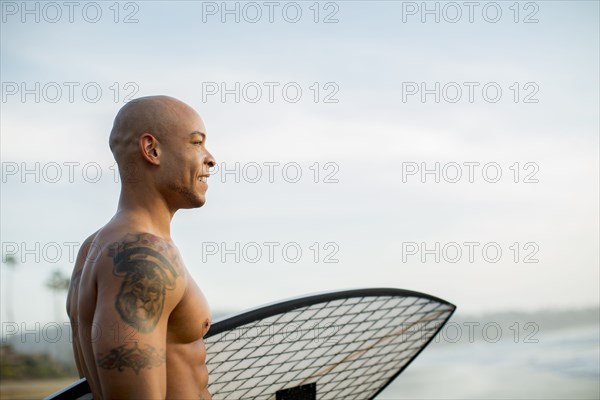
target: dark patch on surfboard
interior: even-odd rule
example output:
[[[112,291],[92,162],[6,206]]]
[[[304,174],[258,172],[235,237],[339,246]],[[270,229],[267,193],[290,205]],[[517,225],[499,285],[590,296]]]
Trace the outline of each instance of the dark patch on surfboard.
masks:
[[[312,383],[303,385],[286,389],[283,389],[276,392],[276,400],[316,400],[316,383]]]

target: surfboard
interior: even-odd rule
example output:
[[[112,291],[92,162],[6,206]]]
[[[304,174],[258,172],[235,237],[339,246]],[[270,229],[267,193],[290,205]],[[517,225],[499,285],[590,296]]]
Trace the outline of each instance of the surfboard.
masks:
[[[424,293],[394,288],[366,288],[322,293],[290,299],[249,310],[215,321],[204,338],[209,372],[209,389],[214,399],[233,400],[237,399],[280,400],[374,399],[422,352],[453,314],[456,307],[447,301]],[[51,395],[45,399],[90,399],[90,389],[84,378]]]

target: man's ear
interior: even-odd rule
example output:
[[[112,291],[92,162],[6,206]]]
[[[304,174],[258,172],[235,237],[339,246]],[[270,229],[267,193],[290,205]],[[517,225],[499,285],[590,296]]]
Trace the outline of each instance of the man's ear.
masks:
[[[141,153],[145,160],[155,165],[160,165],[160,153],[158,140],[152,135],[148,133],[143,133],[139,138],[139,145]]]

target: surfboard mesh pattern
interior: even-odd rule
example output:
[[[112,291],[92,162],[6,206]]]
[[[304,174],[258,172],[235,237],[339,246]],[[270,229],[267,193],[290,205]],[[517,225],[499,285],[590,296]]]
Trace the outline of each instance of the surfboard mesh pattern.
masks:
[[[431,299],[414,296],[375,296],[352,297],[322,302],[279,313],[241,325],[234,329],[205,338],[209,376],[209,390],[215,399],[274,399],[278,390],[316,382],[317,399],[371,399],[405,367],[429,342],[449,318],[455,306]]]

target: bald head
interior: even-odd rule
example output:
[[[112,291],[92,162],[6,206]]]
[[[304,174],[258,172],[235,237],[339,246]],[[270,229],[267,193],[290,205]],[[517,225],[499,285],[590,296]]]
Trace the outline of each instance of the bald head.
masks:
[[[196,112],[189,106],[181,101],[169,96],[149,96],[132,100],[122,107],[115,118],[109,141],[109,146],[118,164],[131,161],[132,156],[137,153],[139,136],[145,133],[151,134],[163,143],[168,142],[170,134],[178,129],[178,122],[191,116],[197,116]]]

